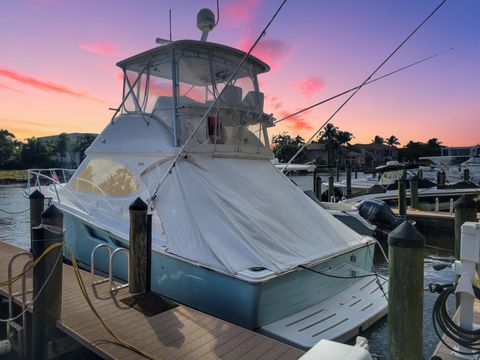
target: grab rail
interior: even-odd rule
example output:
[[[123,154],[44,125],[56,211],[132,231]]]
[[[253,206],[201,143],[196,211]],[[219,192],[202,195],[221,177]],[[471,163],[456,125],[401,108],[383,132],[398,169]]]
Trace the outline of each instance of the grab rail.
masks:
[[[91,279],[92,285],[103,283],[110,280],[110,277],[103,278],[95,281],[95,275],[94,256],[96,251],[101,248],[104,247],[108,250],[109,256],[109,260],[112,254],[112,250],[110,246],[106,244],[99,244],[92,250],[90,258],[90,265]]]
[[[105,244],[97,244],[92,251],[90,258],[90,266],[91,278],[92,286],[109,281],[110,285],[110,292],[112,292],[129,286],[128,280],[129,276],[129,268],[128,264],[129,260],[129,249],[119,247],[112,252],[112,246]],[[119,285],[115,285],[113,274],[113,260],[116,255],[121,252],[125,252],[127,255],[127,283]],[[108,271],[108,278],[103,278],[95,281],[95,273],[94,256],[97,250],[104,247],[107,248],[109,254]]]
[[[75,200],[82,208],[87,214],[90,214],[89,210],[83,204],[81,200],[80,200],[69,190],[58,181],[53,178],[43,174],[40,172],[33,170],[28,170],[28,189],[30,193],[30,175],[32,174],[36,176],[35,185],[33,186],[39,189],[40,185],[39,177],[45,178],[53,182],[57,198],[57,200],[60,204],[60,199],[57,188],[56,187],[57,185]]]
[[[127,283],[120,285],[116,285],[114,284],[113,275],[113,259],[115,255],[121,252],[125,252],[127,255],[127,265],[129,261],[129,250],[125,248],[118,248],[110,255],[109,266],[110,287],[110,291],[112,292],[129,286],[128,280],[129,276],[129,265],[127,268]]]
[[[13,318],[13,298],[21,294],[22,298],[22,322],[23,334],[21,339],[17,340],[23,345],[20,351],[23,354],[26,348],[27,344],[26,336],[25,336],[27,320],[26,317],[25,309],[27,305],[26,302],[26,294],[32,292],[32,288],[27,290],[26,279],[26,271],[28,267],[32,262],[33,256],[30,252],[21,252],[14,255],[10,260],[8,264],[8,278],[9,282],[8,287],[8,307],[9,319]],[[16,259],[23,256],[27,256],[29,259],[24,265],[22,271],[23,275],[22,280],[21,292],[13,293],[13,289],[11,281],[13,277],[12,272],[13,264]],[[12,335],[11,331],[10,322],[7,322],[7,336],[9,339]]]

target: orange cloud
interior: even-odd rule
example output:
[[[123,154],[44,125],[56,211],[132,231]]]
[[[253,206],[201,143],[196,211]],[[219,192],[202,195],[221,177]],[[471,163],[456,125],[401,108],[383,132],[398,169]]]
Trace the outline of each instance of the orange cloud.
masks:
[[[325,86],[324,80],[321,78],[316,76],[312,76],[312,77],[306,79],[300,82],[296,82],[292,84],[293,87],[299,89],[304,96],[309,97],[310,97],[316,93],[324,88]]]
[[[89,43],[88,42],[80,44],[80,48],[86,51],[102,55],[108,56],[112,56],[114,57],[119,56],[119,52],[116,45],[111,43],[103,42],[91,42]]]
[[[26,86],[30,86],[44,91],[50,92],[54,92],[67,95],[73,96],[80,99],[87,99],[96,101],[101,102],[105,102],[101,100],[91,96],[86,92],[81,92],[75,91],[63,85],[54,83],[53,82],[40,80],[25,74],[19,73],[13,70],[4,67],[0,67],[0,75],[10,79],[21,83]]]
[[[303,131],[311,131],[315,129],[309,122],[305,117],[309,111],[304,112],[304,113],[293,116],[286,120],[285,121],[285,126],[289,128],[292,131],[300,132]],[[282,118],[287,116],[294,112],[280,111],[280,115],[279,118]]]

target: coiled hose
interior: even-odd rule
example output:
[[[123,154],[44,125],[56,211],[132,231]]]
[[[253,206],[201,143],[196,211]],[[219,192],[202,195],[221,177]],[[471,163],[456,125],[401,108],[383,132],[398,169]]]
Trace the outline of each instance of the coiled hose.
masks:
[[[434,305],[432,312],[432,319],[435,332],[444,345],[451,350],[459,354],[466,355],[480,354],[480,330],[471,330],[463,329],[454,322],[448,313],[447,304],[449,296],[456,290],[456,284],[449,284],[445,286],[430,284],[430,291],[440,293]],[[465,348],[472,350],[472,352],[461,352],[446,343],[442,337],[439,330],[441,330],[445,335],[456,343]],[[475,286],[473,286],[476,299],[480,299],[480,289]]]

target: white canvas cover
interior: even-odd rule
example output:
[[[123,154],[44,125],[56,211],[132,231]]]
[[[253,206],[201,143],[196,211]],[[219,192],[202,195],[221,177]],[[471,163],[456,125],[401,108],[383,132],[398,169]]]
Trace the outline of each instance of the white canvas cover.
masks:
[[[171,173],[160,187],[155,202],[155,207],[166,233],[166,247],[169,252],[219,270],[233,274],[252,267],[263,267],[277,273],[326,257],[337,254],[361,243],[362,237],[336,219],[310,199],[267,160],[215,158],[205,154],[193,156],[189,154],[188,159],[179,160]],[[141,176],[152,194],[171,161],[169,160],[155,167]]]

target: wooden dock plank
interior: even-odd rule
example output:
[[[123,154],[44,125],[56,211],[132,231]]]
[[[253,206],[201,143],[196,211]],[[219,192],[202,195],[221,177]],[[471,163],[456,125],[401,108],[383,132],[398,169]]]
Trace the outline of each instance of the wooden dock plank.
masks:
[[[156,357],[181,360],[204,359],[298,359],[303,353],[302,351],[259,334],[181,305],[156,315],[148,317],[121,302],[121,300],[130,296],[126,288],[112,294],[109,290],[109,282],[92,287],[89,273],[81,270],[81,275],[86,285],[89,296],[95,308],[107,324],[122,339]],[[104,359],[143,359],[143,357],[120,345],[106,330],[91,310],[80,291],[73,269],[70,265],[63,264],[62,315],[57,324],[59,328]],[[0,281],[7,280],[7,264],[13,255],[24,250],[0,241]],[[20,258],[13,266],[13,274],[20,273],[27,258]],[[0,295],[7,296],[7,287],[0,287]],[[14,291],[20,291],[20,282],[13,286]],[[27,277],[27,286],[31,287],[31,276]],[[22,300],[18,297],[14,300],[18,303]]]

